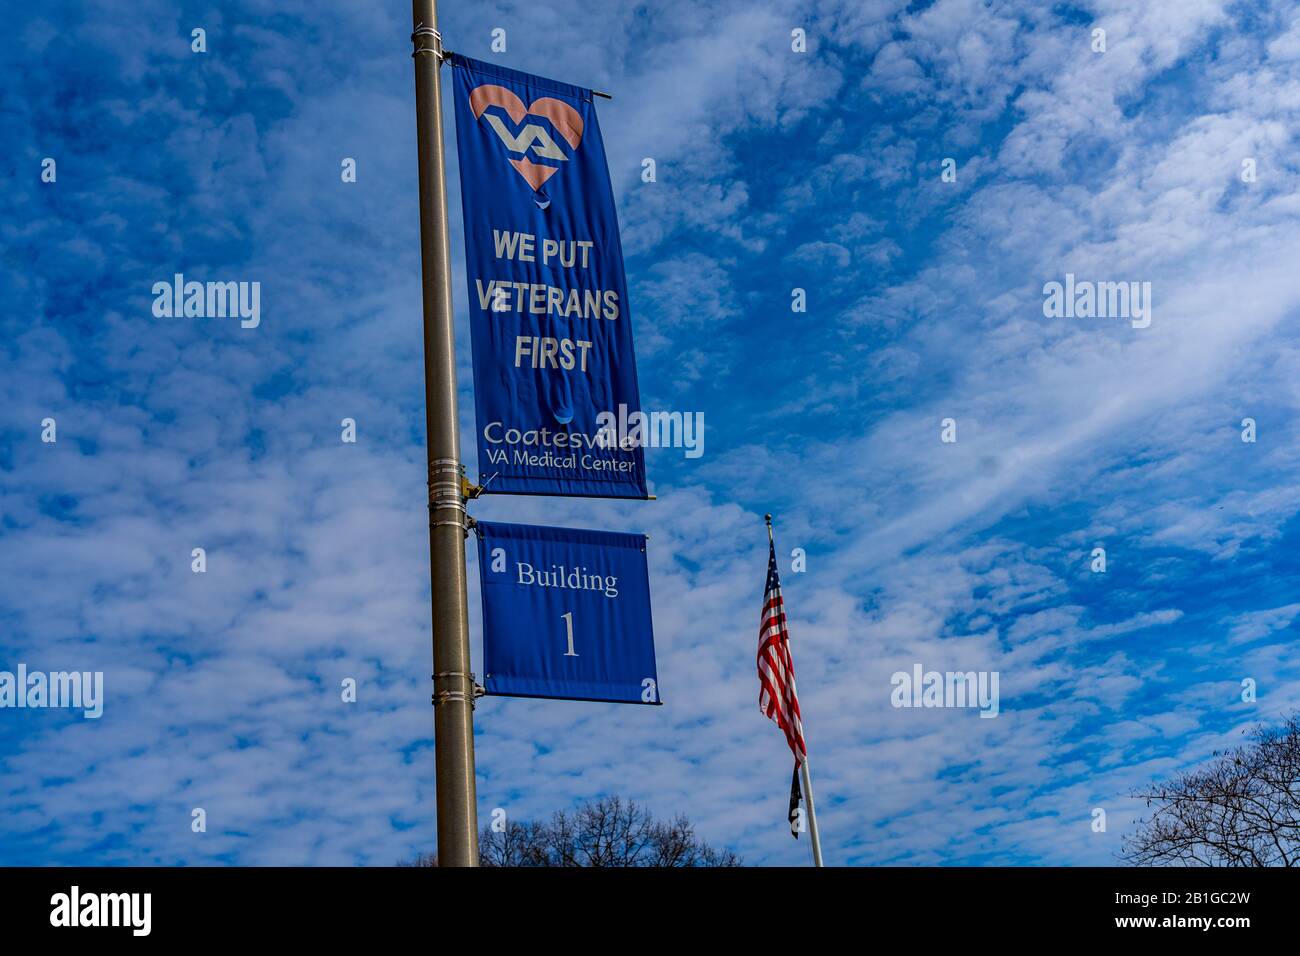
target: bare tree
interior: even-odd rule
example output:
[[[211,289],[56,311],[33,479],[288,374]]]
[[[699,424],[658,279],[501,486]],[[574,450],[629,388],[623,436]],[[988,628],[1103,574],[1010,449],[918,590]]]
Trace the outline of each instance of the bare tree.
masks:
[[[585,804],[572,813],[556,812],[546,824],[534,821],[509,822],[499,832],[485,826],[480,836],[480,865],[496,867],[704,867],[743,865],[741,859],[729,850],[717,850],[696,838],[692,824],[681,814],[667,822],[656,820],[648,811],[633,802],[614,796]],[[437,865],[435,856],[421,854],[411,865],[422,866]]]
[[[1300,714],[1292,714],[1280,727],[1253,729],[1249,744],[1220,754],[1205,768],[1179,775],[1174,781],[1134,793],[1156,811],[1138,822],[1137,831],[1126,840],[1120,857],[1138,865],[1289,866],[1300,864]]]

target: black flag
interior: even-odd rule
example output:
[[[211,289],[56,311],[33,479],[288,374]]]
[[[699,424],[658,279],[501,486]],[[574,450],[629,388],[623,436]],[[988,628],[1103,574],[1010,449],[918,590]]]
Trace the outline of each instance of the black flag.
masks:
[[[792,776],[788,817],[792,834],[796,840],[802,827],[802,814],[799,808],[802,800],[802,795],[799,778],[799,766],[796,762]]]

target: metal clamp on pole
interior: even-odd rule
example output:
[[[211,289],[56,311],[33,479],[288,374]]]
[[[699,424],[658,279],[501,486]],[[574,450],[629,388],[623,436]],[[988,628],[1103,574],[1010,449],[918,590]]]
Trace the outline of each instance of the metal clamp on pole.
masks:
[[[411,36],[415,48],[411,56],[414,57],[422,53],[432,54],[441,61],[445,57],[442,48],[442,38],[440,32],[434,28],[420,24],[415,29]]]
[[[438,702],[453,701],[459,701],[468,702],[473,709],[475,699],[485,695],[486,691],[476,682],[474,673],[445,671],[432,674],[436,689],[430,702],[436,706]],[[459,688],[446,688],[439,690],[438,685],[439,680],[451,680],[460,684]]]
[[[430,517],[430,527],[453,526],[466,530],[469,518],[464,499],[464,479],[462,475],[463,467],[454,459],[441,458],[430,461],[428,486]],[[459,512],[459,516],[451,520],[436,520],[437,512],[444,509],[452,509]]]

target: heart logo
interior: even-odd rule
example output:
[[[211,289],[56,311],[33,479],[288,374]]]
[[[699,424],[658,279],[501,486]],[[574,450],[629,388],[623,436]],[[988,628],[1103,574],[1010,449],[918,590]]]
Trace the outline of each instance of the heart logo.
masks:
[[[526,107],[516,93],[497,85],[481,85],[470,92],[471,109],[476,119],[483,120],[488,106],[500,106],[519,131],[511,131],[497,113],[486,113],[486,122],[511,154],[522,154],[521,158],[510,157],[509,162],[536,192],[561,167],[534,162],[529,154],[556,162],[567,162],[569,158],[554,140],[546,126],[538,123],[524,123],[528,116],[545,118],[574,151],[579,147],[583,133],[583,121],[580,114],[566,102],[550,97],[539,98]]]

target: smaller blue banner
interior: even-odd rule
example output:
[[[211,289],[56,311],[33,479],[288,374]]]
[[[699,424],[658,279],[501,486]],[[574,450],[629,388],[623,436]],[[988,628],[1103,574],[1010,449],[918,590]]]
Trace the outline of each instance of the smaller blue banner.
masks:
[[[660,704],[652,627],[645,535],[478,521],[477,526],[482,600],[485,685],[488,695],[550,698],[646,704]]]

